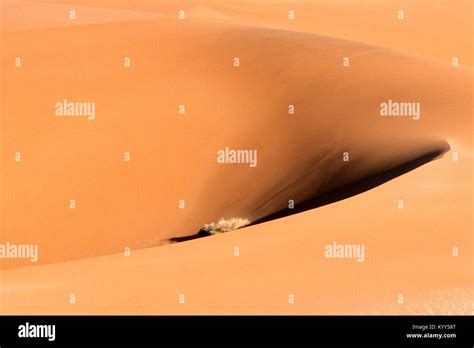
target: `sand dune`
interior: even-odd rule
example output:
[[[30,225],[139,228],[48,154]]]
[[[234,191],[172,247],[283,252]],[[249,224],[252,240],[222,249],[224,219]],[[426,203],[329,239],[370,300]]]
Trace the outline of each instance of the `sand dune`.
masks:
[[[451,62],[453,57],[457,57],[462,65],[472,66],[473,62],[471,36],[466,34],[472,30],[472,2],[468,0],[447,0],[435,2],[428,0],[406,1],[392,0],[383,2],[348,0],[335,2],[331,0],[262,0],[258,1],[250,0],[186,0],[164,1],[135,0],[131,2],[126,0],[116,0],[112,2],[104,0],[69,0],[67,6],[84,6],[105,9],[143,12],[148,14],[156,13],[174,20],[182,9],[189,20],[198,19],[215,22],[234,23],[263,27],[268,27],[319,34],[406,51],[440,59]],[[64,0],[28,0],[28,3],[65,5]],[[289,11],[294,11],[294,20],[288,20]],[[401,9],[405,18],[401,21],[397,17]]]
[[[158,13],[148,13],[141,11],[110,9],[103,9],[92,7],[88,7],[83,4],[79,4],[74,6],[65,3],[59,4],[55,4],[48,2],[35,2],[12,0],[3,0],[1,4],[3,13],[7,14],[3,18],[2,27],[2,31],[11,32],[16,32],[63,27],[71,27],[90,24],[107,23],[140,20],[156,20],[162,16]]]
[[[469,314],[472,298],[472,284],[470,257],[470,230],[452,227],[461,226],[470,213],[468,205],[472,197],[468,187],[461,187],[471,176],[462,162],[456,163],[444,157],[365,193],[340,202],[286,218],[220,235],[182,243],[135,251],[128,257],[120,254],[72,262],[2,271],[4,313],[122,313],[175,314],[194,313],[269,314],[402,313],[446,313]],[[324,258],[324,245],[333,241],[366,244],[366,261],[359,263],[354,260],[331,260]],[[397,209],[396,200],[402,196],[407,204],[404,210]],[[451,249],[455,244],[461,247],[460,257],[452,257]],[[76,294],[77,304],[69,304],[69,294]],[[397,304],[398,294],[404,294],[404,304]],[[288,304],[289,294],[295,295],[295,304]],[[185,304],[179,304],[179,294],[185,294]],[[234,256],[234,247],[240,247],[240,256]]]
[[[469,118],[467,103],[447,104],[446,99],[466,100],[471,96],[464,87],[472,76],[469,71],[458,71],[446,64],[350,42],[313,35],[220,24],[193,23],[177,28],[175,21],[141,22],[112,24],[59,29],[45,35],[40,31],[16,34],[5,43],[10,57],[31,39],[38,43],[35,64],[29,63],[19,72],[12,66],[6,67],[6,77],[10,82],[5,94],[6,152],[12,154],[19,150],[24,154],[23,162],[7,161],[6,214],[4,240],[33,239],[44,252],[39,262],[55,262],[122,251],[125,246],[151,247],[169,238],[196,233],[205,223],[238,216],[254,221],[281,210],[292,200],[299,203],[368,176],[374,175],[446,146],[436,143],[465,125],[460,122],[441,128],[446,114],[456,115],[459,120]],[[388,99],[418,101],[424,106],[421,120],[381,118],[378,105]],[[83,101],[92,100],[98,105],[96,120],[57,118],[53,106],[62,99]],[[258,150],[258,167],[223,165],[216,162],[216,152],[226,147]],[[126,72],[121,65],[121,57],[136,51],[149,59],[134,58],[132,70]],[[350,72],[340,64],[343,55],[354,55]],[[232,64],[235,54],[240,56],[243,65],[236,69]],[[132,39],[139,33],[150,33],[149,42],[144,35],[139,43]],[[123,161],[123,152],[130,152],[133,157],[129,164]],[[150,43],[158,39],[166,50],[158,50]],[[295,104],[296,115],[288,115],[288,104]],[[73,198],[78,208],[71,212],[67,203]],[[186,115],[178,115],[178,105],[186,105]],[[80,74],[69,68],[77,58]],[[348,164],[342,160],[344,151],[352,155]],[[65,58],[56,54],[57,46],[62,46]],[[185,209],[178,209],[180,199],[185,199]],[[413,69],[426,78],[422,80],[412,74]],[[20,218],[28,210],[30,220]],[[48,76],[54,76],[55,82],[50,84]]]
[[[378,19],[370,25],[375,25],[402,4],[419,15],[425,2],[357,6],[352,0],[330,6],[328,2],[298,2],[298,17],[303,10],[307,18],[290,24],[278,18],[288,3],[186,2],[188,19],[182,22],[175,17],[184,2],[121,2],[81,1],[83,21],[70,26],[56,16],[80,2],[7,2],[3,5],[4,17],[2,45],[3,199],[3,229],[0,242],[37,243],[41,254],[36,264],[23,259],[1,259],[2,297],[4,313],[353,313],[469,312],[472,294],[472,93],[471,42],[443,38],[412,41],[413,31],[395,31],[393,22],[380,32],[357,24],[361,17],[339,17],[352,9]],[[255,225],[204,239],[157,247],[171,239],[193,235],[206,224],[236,217],[248,219]],[[324,246],[333,242],[366,244],[367,261],[325,259]],[[56,117],[55,104],[62,101],[95,102],[95,117]],[[216,159],[219,149],[256,149],[258,164],[220,164]],[[465,1],[452,6],[447,3],[428,9],[451,17],[451,33],[466,30]],[[381,104],[389,101],[421,104],[420,117],[381,117]],[[405,24],[420,34],[428,29],[435,17]],[[454,68],[450,58],[455,47],[462,64]],[[395,299],[402,292],[408,301],[400,307]],[[189,300],[183,307],[176,300],[183,292]],[[12,14],[20,6],[24,14],[23,22]],[[80,299],[74,306],[67,302],[72,292]],[[316,21],[321,9],[326,9],[325,21]],[[15,56],[22,58],[22,68],[14,67]],[[452,247],[461,248],[460,256],[452,257]],[[123,256],[123,248],[132,248],[132,257]],[[299,299],[289,307],[288,294]],[[435,304],[425,298],[434,291]],[[344,57],[350,57],[350,66],[343,66]],[[131,67],[124,67],[124,58],[130,58]],[[243,253],[233,256],[236,245]],[[397,208],[400,198],[407,206]],[[20,151],[22,160],[14,161]]]

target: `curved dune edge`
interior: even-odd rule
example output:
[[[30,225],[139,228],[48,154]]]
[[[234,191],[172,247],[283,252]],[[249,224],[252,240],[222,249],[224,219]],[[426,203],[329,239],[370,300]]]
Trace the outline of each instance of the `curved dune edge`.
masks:
[[[409,2],[394,1],[390,3],[378,2],[367,2],[363,3],[355,1],[334,2],[330,0],[322,1],[251,1],[231,0],[209,1],[197,0],[152,2],[145,0],[107,2],[98,0],[28,0],[16,2],[22,6],[70,6],[78,7],[83,6],[94,8],[98,11],[113,10],[130,11],[163,15],[167,18],[176,18],[179,10],[185,10],[188,18],[212,21],[223,21],[235,23],[313,33],[366,43],[420,54],[429,57],[450,61],[455,56],[459,58],[462,65],[470,66],[474,64],[471,46],[470,36],[464,34],[471,31],[471,20],[472,4],[468,1],[459,0],[441,1],[434,5],[431,0],[420,0]],[[404,21],[397,20],[396,16],[399,9],[405,10],[406,17]],[[287,15],[289,10],[295,11],[296,20],[288,20]],[[25,25],[32,25],[31,21]]]
[[[274,212],[257,220],[252,222],[254,224],[269,221],[273,219],[295,214],[327,204],[331,204],[343,199],[359,194],[383,184],[386,182],[417,168],[437,158],[439,158],[451,148],[446,141],[442,142],[438,142],[430,145],[429,150],[419,153],[413,153],[407,154],[404,161],[391,163],[385,168],[383,168],[369,176],[357,178],[353,181],[349,181],[340,187],[336,186],[334,190],[326,192],[322,190],[321,194],[315,197],[311,197],[307,200],[300,202],[291,210],[287,209]],[[293,197],[296,190],[304,190],[311,191],[311,186],[302,188],[293,186],[300,186],[299,181],[305,183],[305,180],[298,179],[288,186],[281,190],[278,194],[279,195],[286,191],[290,191],[284,194],[285,197]],[[270,204],[272,200],[268,200],[263,204],[255,209],[258,210],[266,205]]]
[[[128,257],[120,254],[64,263],[1,271],[1,293],[2,313],[15,314],[269,314],[471,314],[469,306],[472,302],[471,233],[469,220],[471,192],[469,162],[454,163],[446,156],[384,184],[375,189],[328,206],[232,232],[194,241],[135,251]],[[363,243],[366,247],[365,261],[360,263],[353,260],[333,260],[324,258],[324,245],[334,241],[341,243]],[[403,210],[396,209],[396,200],[402,196],[407,204]],[[186,294],[186,305],[178,305],[179,294]],[[452,246],[460,246],[460,256],[452,256]],[[68,301],[70,294],[76,294],[77,302],[72,306]],[[295,304],[287,303],[289,293],[295,295]],[[404,295],[404,304],[397,304],[399,294]],[[441,200],[455,204],[432,204]],[[236,245],[240,250],[240,256],[234,256]]]
[[[317,195],[301,202],[294,202],[297,204],[290,209],[288,207],[282,210],[278,210],[278,199],[280,195],[284,201],[288,197],[295,197],[298,191],[313,192],[312,181],[303,179],[308,173],[294,175],[298,177],[275,194],[268,198],[253,210],[253,214],[261,210],[274,211],[269,214],[254,220],[249,220],[244,217],[227,219],[222,218],[216,223],[205,224],[197,233],[189,236],[179,237],[173,237],[168,240],[171,242],[181,242],[191,240],[216,234],[234,231],[249,225],[254,225],[296,214],[339,201],[375,188],[384,183],[419,167],[442,156],[449,151],[450,147],[446,141],[442,142],[438,141],[430,145],[429,150],[416,154],[408,154],[406,162],[399,163],[395,162],[390,164],[385,168],[368,176],[358,178],[343,184],[339,188],[337,183],[333,190],[320,191]],[[315,174],[310,171],[309,174]]]
[[[36,31],[6,36],[8,57],[34,41],[38,45],[29,60],[35,62],[20,73],[10,66],[6,70],[11,86],[6,92],[5,154],[15,153],[20,146],[29,157],[23,166],[6,161],[7,182],[5,240],[35,239],[43,251],[40,263],[51,263],[119,252],[125,247],[136,249],[156,246],[173,237],[181,237],[197,232],[205,223],[240,215],[254,221],[284,209],[289,198],[277,193],[300,174],[307,182],[299,187],[295,201],[301,202],[401,164],[429,150],[435,139],[452,138],[459,142],[470,118],[470,91],[464,87],[472,77],[472,69],[454,68],[444,63],[351,42],[301,33],[191,22],[178,29],[171,21],[91,25],[48,32],[47,39]],[[64,85],[83,96],[104,87],[109,93],[93,94],[106,109],[93,125],[64,122],[33,116],[50,115],[55,96],[63,95]],[[428,107],[422,121],[402,120],[383,120],[377,114],[379,101],[391,98],[410,100],[415,97]],[[216,165],[215,150],[231,145],[260,148],[260,165],[254,172]],[[131,44],[132,50],[148,57],[127,73],[117,60]],[[183,98],[194,112],[186,120],[171,117]],[[248,62],[237,75],[231,63],[236,50],[244,53],[242,60]],[[120,158],[122,149],[134,148],[134,163],[127,167]],[[281,98],[298,100],[298,117],[290,118],[286,113],[288,101]],[[71,195],[81,196],[81,208],[72,214],[66,204]],[[340,57],[349,53],[355,56],[348,71],[341,68]],[[341,155],[345,150],[353,154],[350,170],[344,170]],[[167,51],[157,51],[152,44],[158,38],[150,33],[160,33],[160,43]],[[58,59],[55,44],[64,45],[65,59]],[[9,260],[0,266],[5,268],[29,265]],[[203,55],[192,65],[184,58],[196,53]],[[187,209],[179,210],[176,204],[185,194]],[[31,222],[23,220],[23,211],[31,211]],[[203,129],[213,138],[188,136],[202,133]],[[146,34],[140,42],[133,41],[137,32]],[[52,74],[56,77],[56,84],[44,83]],[[36,85],[41,85],[47,98],[37,92]],[[423,79],[413,77],[412,69],[418,70]],[[80,76],[71,68],[72,64],[83,72]],[[304,190],[314,184],[314,193]],[[220,44],[220,51],[208,50]],[[111,201],[119,191],[121,199]],[[100,85],[91,85],[91,81],[101,81]],[[268,124],[272,124],[272,133],[268,134]],[[281,139],[300,139],[289,143]],[[186,74],[180,73],[183,66],[188,70]],[[93,56],[84,48],[93,48]],[[206,84],[200,84],[205,72]],[[137,123],[135,114],[142,116]]]

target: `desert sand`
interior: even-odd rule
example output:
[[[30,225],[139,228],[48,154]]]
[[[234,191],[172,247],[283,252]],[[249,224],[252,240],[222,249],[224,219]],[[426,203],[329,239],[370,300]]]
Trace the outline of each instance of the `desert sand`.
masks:
[[[147,2],[63,1],[2,1],[2,242],[38,244],[39,260],[0,258],[1,314],[361,314],[366,313],[471,314],[474,296],[472,281],[472,3],[465,1],[426,2],[290,1]],[[194,235],[205,224],[235,217],[250,219],[252,225],[224,234],[172,244],[169,240]],[[258,150],[258,165],[223,165],[216,162],[216,151],[225,147]],[[379,105],[389,99],[421,104],[421,117],[380,117]],[[95,102],[95,118],[55,116],[55,104],[64,100]],[[325,258],[325,246],[334,242],[365,245],[364,261]],[[69,9],[76,10],[77,19],[68,19]],[[397,10],[404,9],[405,19],[397,19]],[[287,19],[290,9],[295,10],[295,20]],[[288,209],[288,200],[294,200],[296,209]],[[21,67],[15,66],[15,58],[21,57]],[[343,66],[343,57],[349,57],[349,66]],[[288,105],[294,105],[294,114],[288,114]],[[177,18],[181,8],[186,19]]]

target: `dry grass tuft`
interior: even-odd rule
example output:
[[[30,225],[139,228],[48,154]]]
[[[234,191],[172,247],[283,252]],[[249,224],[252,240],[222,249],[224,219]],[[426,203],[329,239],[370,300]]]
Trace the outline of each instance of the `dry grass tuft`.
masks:
[[[232,231],[248,225],[250,224],[250,220],[243,218],[237,217],[231,219],[225,220],[227,219],[222,218],[216,223],[212,223],[204,225],[201,230],[202,231],[212,235]]]

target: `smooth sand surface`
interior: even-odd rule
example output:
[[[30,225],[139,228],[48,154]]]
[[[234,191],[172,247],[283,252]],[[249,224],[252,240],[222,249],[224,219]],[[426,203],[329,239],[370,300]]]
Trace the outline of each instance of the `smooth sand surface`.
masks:
[[[461,227],[468,225],[470,196],[468,188],[455,183],[464,175],[457,175],[460,168],[446,157],[365,193],[322,208],[234,232],[187,242],[132,252],[129,257],[120,254],[65,263],[3,271],[4,313],[141,313],[154,314],[213,313],[255,314],[264,313],[280,314],[407,313],[447,313],[470,314],[473,299],[471,270],[470,231]],[[366,261],[359,263],[354,260],[328,260],[323,257],[323,246],[334,241],[345,243],[366,243]],[[400,212],[396,206],[397,197],[405,198],[407,208]],[[460,256],[452,257],[451,246],[461,246]],[[76,305],[68,304],[70,294],[76,294]],[[404,295],[404,305],[396,304],[399,293]],[[289,293],[295,295],[295,304],[288,304]],[[185,304],[179,305],[179,294],[185,294]],[[233,255],[235,246],[240,247],[240,256]]]
[[[185,6],[183,2],[120,2],[80,1],[81,23],[62,24],[58,16],[73,2],[7,1],[3,6],[2,40],[3,214],[1,242],[39,243],[40,260],[1,259],[1,313],[77,313],[220,314],[471,313],[472,303],[472,42],[466,33],[472,20],[469,2],[441,2],[433,7],[424,2],[387,2],[386,6],[370,2],[295,2],[296,20],[287,22],[288,2],[189,2],[185,21],[176,20],[176,12]],[[297,204],[377,177],[430,154],[438,155],[435,160],[358,195],[309,211],[211,237],[166,246],[170,238],[193,235],[206,223],[237,216],[256,221],[286,209],[290,198]],[[421,119],[379,117],[379,104],[389,99],[422,103]],[[96,119],[55,117],[54,104],[64,99],[96,102]],[[225,147],[258,149],[258,166],[216,164],[216,151]],[[333,242],[365,244],[365,260],[324,258],[324,246]],[[408,14],[403,24],[396,20],[396,12],[402,6]],[[131,57],[131,68],[123,68],[123,57]],[[21,69],[12,64],[17,56],[23,57]],[[342,58],[350,56],[350,67],[342,67]],[[461,66],[452,67],[451,58],[459,57]],[[288,115],[288,104],[295,104],[295,115]],[[19,6],[25,15],[12,21]],[[233,67],[233,57],[240,57],[240,68]],[[123,161],[124,151],[131,153],[131,162]],[[69,209],[69,199],[77,200],[77,208]],[[186,106],[185,116],[178,113],[180,103]],[[13,160],[17,151],[22,153],[21,163]],[[342,161],[344,151],[350,153],[350,162]],[[130,257],[122,254],[125,247],[133,249]],[[76,295],[76,304],[69,304],[69,295]],[[178,209],[180,200],[185,199],[185,209]],[[179,295],[185,295],[185,304],[179,304]],[[442,15],[445,24],[434,26]],[[405,303],[396,303],[401,293]],[[403,210],[396,205],[403,199]],[[233,256],[237,246],[241,255]]]

